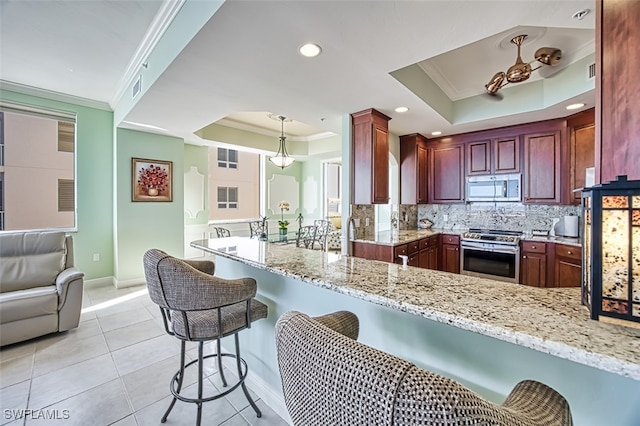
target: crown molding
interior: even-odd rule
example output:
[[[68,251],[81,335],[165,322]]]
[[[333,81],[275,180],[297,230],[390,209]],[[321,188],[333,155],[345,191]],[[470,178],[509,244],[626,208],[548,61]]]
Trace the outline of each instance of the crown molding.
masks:
[[[110,100],[109,103],[114,109],[124,95],[127,89],[137,77],[139,72],[176,16],[187,0],[164,0],[138,47],[134,55],[131,59],[125,71],[122,75],[116,87],[116,90]]]
[[[107,103],[82,97],[72,95],[40,88],[4,80],[0,80],[0,89],[18,93],[31,96],[39,97],[56,101],[107,111],[112,111],[111,107]]]

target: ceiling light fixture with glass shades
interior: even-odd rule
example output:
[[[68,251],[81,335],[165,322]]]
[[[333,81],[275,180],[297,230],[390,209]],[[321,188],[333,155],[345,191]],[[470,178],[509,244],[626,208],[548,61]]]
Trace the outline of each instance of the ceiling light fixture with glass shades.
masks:
[[[276,117],[281,121],[281,135],[279,139],[279,147],[276,155],[269,158],[274,165],[283,169],[291,165],[295,160],[288,153],[286,149],[286,138],[284,135],[284,122],[287,118],[284,116],[280,116]]]

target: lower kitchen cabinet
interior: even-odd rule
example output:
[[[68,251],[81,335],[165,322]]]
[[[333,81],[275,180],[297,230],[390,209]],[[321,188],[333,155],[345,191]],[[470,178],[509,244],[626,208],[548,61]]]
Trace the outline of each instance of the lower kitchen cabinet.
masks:
[[[558,287],[580,287],[582,280],[582,254],[581,247],[557,243],[547,243],[536,241],[522,241],[520,270],[521,274],[521,284],[530,286],[551,288]]]
[[[460,239],[459,235],[442,234],[441,239],[441,257],[440,270],[447,272],[459,274],[460,272]]]
[[[547,244],[543,242],[531,241],[523,241],[521,251],[520,274],[520,283],[524,285],[539,287],[546,287],[547,265]]]
[[[424,238],[420,240],[420,253],[419,266],[423,268],[438,270],[438,254],[439,236],[435,235],[430,237]]]
[[[556,244],[555,247],[554,270],[554,280],[553,287],[580,287],[582,280],[582,252],[581,247],[572,246],[561,244]]]
[[[376,260],[390,262],[390,263],[394,261],[394,248],[393,246],[370,243],[366,243],[354,241],[352,244],[352,252],[353,256],[370,260]]]

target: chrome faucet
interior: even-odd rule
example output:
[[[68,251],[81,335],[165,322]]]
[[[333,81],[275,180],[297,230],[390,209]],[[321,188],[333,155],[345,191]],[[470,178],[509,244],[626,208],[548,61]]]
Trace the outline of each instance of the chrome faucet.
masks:
[[[356,236],[355,234],[356,232],[355,221],[353,217],[349,216],[347,223],[346,231],[347,251],[347,256],[353,256],[353,245],[352,243]]]

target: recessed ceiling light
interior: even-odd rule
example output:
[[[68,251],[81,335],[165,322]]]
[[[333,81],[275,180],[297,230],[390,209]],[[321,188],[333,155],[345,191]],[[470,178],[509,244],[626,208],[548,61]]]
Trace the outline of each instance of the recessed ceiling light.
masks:
[[[314,57],[319,55],[320,54],[322,49],[319,45],[312,43],[307,43],[300,47],[299,51],[303,56],[308,57]]]
[[[435,131],[431,132],[431,135],[434,136],[438,136],[442,134],[442,132],[440,131]]]
[[[572,110],[579,109],[585,106],[585,104],[583,103],[576,103],[574,104],[569,105],[565,108],[568,110]]]
[[[403,113],[408,111],[409,109],[408,107],[403,106],[395,108],[395,111],[399,113]]]

